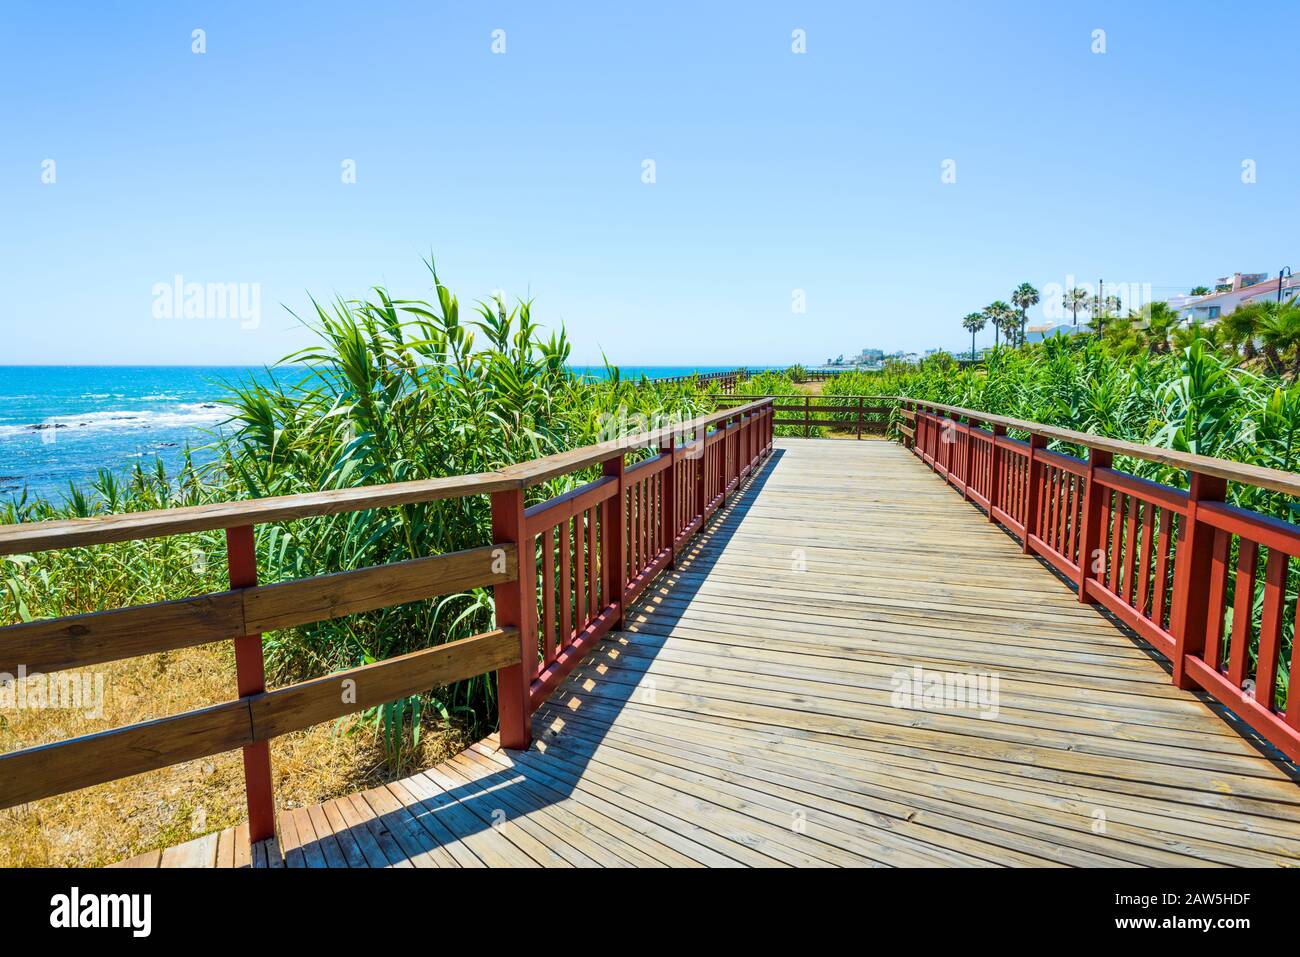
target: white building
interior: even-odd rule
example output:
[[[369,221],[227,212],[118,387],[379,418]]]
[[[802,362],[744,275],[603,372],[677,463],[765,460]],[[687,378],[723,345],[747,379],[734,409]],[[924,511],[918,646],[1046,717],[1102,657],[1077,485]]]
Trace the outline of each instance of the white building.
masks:
[[[1090,327],[1085,324],[1075,325],[1069,321],[1065,323],[1050,323],[1038,325],[1029,325],[1026,329],[1026,340],[1030,343],[1041,342],[1046,339],[1057,335],[1066,336],[1072,336],[1091,331]]]
[[[1180,296],[1170,298],[1169,305],[1179,311],[1182,319],[1186,323],[1211,324],[1244,304],[1278,296],[1279,280],[1282,284],[1282,301],[1294,299],[1300,292],[1300,277],[1268,278],[1266,274],[1246,274],[1236,273],[1231,277],[1220,278],[1215,291],[1208,295],[1196,297]]]

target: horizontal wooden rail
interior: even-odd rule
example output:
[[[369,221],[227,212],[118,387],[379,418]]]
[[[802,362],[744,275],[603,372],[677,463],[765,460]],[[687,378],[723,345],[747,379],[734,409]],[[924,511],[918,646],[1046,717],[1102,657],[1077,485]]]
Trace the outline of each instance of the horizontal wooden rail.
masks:
[[[1171,660],[1174,682],[1181,688],[1203,690],[1231,710],[1290,759],[1300,762],[1300,700],[1291,689],[1300,663],[1300,646],[1293,637],[1290,662],[1283,659],[1284,635],[1296,627],[1296,600],[1287,596],[1293,562],[1300,558],[1300,526],[1225,503],[1228,481],[1292,495],[1300,495],[1300,478],[1285,472],[1146,446],[921,400],[905,399],[916,428],[899,430],[905,444],[947,482],[1021,539],[1024,552],[1039,555],[1073,583],[1082,602],[1098,603]],[[1187,471],[1188,490],[1172,487],[1113,468],[1116,455]],[[1045,447],[1052,441],[1087,451],[1087,460]],[[1006,437],[1008,430],[1028,434],[1027,441]]]
[[[481,474],[279,496],[168,509],[106,515],[82,519],[0,525],[0,556],[135,540],[332,515],[368,509],[401,506],[493,492],[517,485],[517,480],[499,473]]]
[[[940,413],[945,416],[1039,435],[1050,440],[1156,463],[1191,472],[1195,472],[1290,495],[1300,495],[1300,476],[1290,472],[1119,440],[964,408],[898,397],[898,401],[922,405],[933,413]]]
[[[518,640],[514,630],[499,630],[265,693],[182,714],[42,746],[0,755],[0,809],[239,748],[434,687],[481,674],[518,662]]]
[[[0,672],[15,674],[20,664],[30,672],[65,670],[241,637],[416,601],[513,580],[517,573],[517,553],[512,545],[496,548],[491,546],[263,586],[255,586],[165,602],[0,627]]]
[[[409,505],[529,487],[635,450],[656,447],[663,438],[722,422],[741,410],[731,408],[603,443],[532,460],[493,472],[220,503],[56,521],[0,525],[0,556],[95,545],[346,513],[368,509]],[[742,408],[755,411],[765,405],[765,398],[747,402]]]
[[[432,688],[446,685],[518,663],[520,647],[516,628],[500,629],[267,692],[248,699],[254,740],[266,740],[388,702]]]

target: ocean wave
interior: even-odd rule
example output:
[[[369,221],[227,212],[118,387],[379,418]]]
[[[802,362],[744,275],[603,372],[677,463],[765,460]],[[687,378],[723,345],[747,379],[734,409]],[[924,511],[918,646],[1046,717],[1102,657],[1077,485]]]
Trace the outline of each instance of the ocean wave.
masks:
[[[0,426],[0,438],[21,435],[36,435],[48,429],[82,431],[129,430],[144,431],[162,429],[195,428],[220,424],[230,418],[233,409],[221,403],[208,402],[204,403],[183,403],[159,410],[140,410],[122,409],[50,416],[38,423]]]

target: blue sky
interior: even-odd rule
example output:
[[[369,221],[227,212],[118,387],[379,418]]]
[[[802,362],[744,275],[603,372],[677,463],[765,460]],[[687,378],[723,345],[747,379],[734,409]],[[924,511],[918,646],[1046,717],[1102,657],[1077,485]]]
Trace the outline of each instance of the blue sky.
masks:
[[[1294,63],[1294,4],[1255,3],[1247,16],[1215,3],[696,3],[611,4],[323,2],[299,3],[8,3],[0,40],[0,363],[269,363],[309,340],[280,304],[302,311],[308,294],[356,296],[375,283],[408,298],[430,294],[420,257],[434,252],[444,280],[466,303],[497,290],[535,297],[538,318],[568,327],[577,363],[609,358],[623,364],[817,361],[866,346],[913,349],[969,346],[960,318],[1027,280],[1042,288],[1067,278],[1150,284],[1157,297],[1234,272],[1295,267],[1300,157]],[[156,318],[156,284],[239,283],[260,290],[260,320]],[[791,52],[793,29],[806,30],[806,54]],[[192,53],[192,30],[206,31],[206,53]],[[941,182],[943,161],[956,161],[956,183]],[[356,183],[342,183],[343,161],[355,161]],[[1255,161],[1256,183],[1241,182],[1245,159]],[[1105,53],[1092,53],[1094,30],[1105,30]],[[505,31],[505,54],[492,52],[494,30]],[[644,160],[655,161],[655,183],[642,182]],[[795,290],[803,290],[807,311],[793,312]]]

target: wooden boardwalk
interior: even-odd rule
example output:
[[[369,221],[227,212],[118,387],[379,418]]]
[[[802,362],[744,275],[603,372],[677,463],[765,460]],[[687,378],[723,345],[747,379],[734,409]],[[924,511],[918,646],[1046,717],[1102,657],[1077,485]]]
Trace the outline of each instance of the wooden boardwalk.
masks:
[[[134,859],[128,865],[411,866],[1168,865],[1300,865],[1300,789],[1288,770],[1200,697],[1171,686],[1165,664],[1074,593],[904,449],[895,443],[785,439],[678,563],[628,613],[625,631],[612,633],[534,716],[535,744],[525,753],[503,752],[488,739],[439,767],[375,790],[280,815],[280,843],[251,848],[235,829]],[[903,708],[901,689],[978,675],[997,697],[931,699]]]

